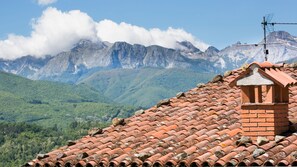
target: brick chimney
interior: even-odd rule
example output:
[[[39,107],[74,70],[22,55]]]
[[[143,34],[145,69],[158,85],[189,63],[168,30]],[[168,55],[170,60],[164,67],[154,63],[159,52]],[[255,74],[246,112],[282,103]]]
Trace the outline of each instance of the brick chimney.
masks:
[[[268,62],[261,63],[253,63],[248,66],[247,70],[230,83],[230,86],[239,86],[241,90],[241,119],[243,134],[244,136],[248,136],[254,139],[260,136],[273,140],[276,135],[281,134],[289,129],[288,111],[289,95],[289,86],[297,83],[297,81],[285,73],[279,70],[280,65],[275,65]]]

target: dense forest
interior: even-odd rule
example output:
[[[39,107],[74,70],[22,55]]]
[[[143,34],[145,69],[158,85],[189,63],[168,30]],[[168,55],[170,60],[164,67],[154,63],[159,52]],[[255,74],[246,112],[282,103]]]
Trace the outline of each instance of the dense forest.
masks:
[[[0,167],[15,167],[24,165],[28,161],[34,159],[38,153],[47,153],[53,149],[66,144],[70,140],[75,140],[87,134],[88,130],[93,127],[98,127],[102,128],[108,125],[107,123],[91,122],[85,122],[83,123],[75,121],[71,123],[66,128],[62,129],[54,125],[51,127],[43,127],[38,125],[25,123],[8,123],[0,122],[0,127],[1,131],[0,138]]]
[[[135,107],[118,104],[107,98],[103,95],[85,85],[77,85],[63,84],[54,82],[42,81],[34,81],[11,74],[0,72],[0,150],[0,167],[13,167],[20,166],[30,160],[35,158],[38,153],[46,153],[55,148],[66,144],[67,140],[75,140],[86,134],[88,130],[94,127],[102,127],[107,125],[114,117],[128,117],[132,115],[136,109]]]

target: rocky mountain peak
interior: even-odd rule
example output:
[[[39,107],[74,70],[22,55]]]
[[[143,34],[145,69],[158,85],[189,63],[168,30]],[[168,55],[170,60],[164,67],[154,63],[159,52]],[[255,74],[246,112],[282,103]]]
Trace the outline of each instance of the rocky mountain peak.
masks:
[[[194,46],[191,42],[187,41],[183,41],[181,42],[177,42],[178,46],[179,49],[183,51],[192,52],[201,52],[198,48]]]
[[[206,51],[205,52],[205,53],[210,54],[216,54],[220,52],[216,47],[212,46],[208,47]]]
[[[27,56],[13,61],[0,60],[0,70],[17,74],[36,79],[45,79],[71,82],[75,82],[80,78],[85,77],[98,70],[121,68],[126,69],[153,68],[163,68],[168,69],[172,68],[187,69],[191,69],[197,71],[218,71],[237,68],[243,64],[255,61],[263,61],[264,58],[262,45],[256,46],[252,46],[236,44],[221,50],[211,46],[204,52],[201,51],[190,42],[186,41],[176,42],[177,49],[165,48],[157,45],[147,46],[136,44],[132,45],[126,42],[119,42],[111,43],[99,41],[81,40],[69,51],[63,52],[51,57],[44,59],[39,59],[35,60],[34,57]],[[268,45],[269,52],[269,61],[276,63],[295,59],[297,54],[297,38],[284,31],[278,31],[268,34],[268,43],[277,43],[272,45]]]
[[[71,51],[78,51],[82,49],[89,49],[100,50],[106,48],[107,46],[108,48],[107,43],[100,41],[92,42],[94,41],[84,39],[82,40],[81,40],[73,47]]]
[[[267,41],[271,43],[272,42],[278,42],[279,40],[294,41],[295,41],[294,36],[293,36],[287,32],[285,31],[273,31],[275,32],[271,32],[267,37]]]

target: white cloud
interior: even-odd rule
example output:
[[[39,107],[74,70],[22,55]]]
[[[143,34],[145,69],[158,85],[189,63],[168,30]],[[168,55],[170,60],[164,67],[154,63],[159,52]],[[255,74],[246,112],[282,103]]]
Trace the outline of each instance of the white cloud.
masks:
[[[38,57],[43,57],[46,55],[54,55],[60,52],[70,50],[80,39],[88,39],[94,41],[100,40],[109,42],[124,41],[133,44],[142,44],[146,46],[151,45],[159,45],[165,47],[172,48],[176,48],[176,41],[182,41],[186,40],[189,41],[202,50],[206,49],[208,45],[198,40],[192,35],[181,29],[168,28],[167,30],[161,30],[157,28],[147,30],[145,28],[125,23],[118,24],[110,20],[103,20],[99,22],[95,22],[90,16],[78,10],[74,10],[67,12],[60,11],[55,8],[49,7],[43,13],[41,17],[32,21],[32,30],[31,35],[27,37],[13,34],[10,34],[6,40],[0,41],[0,58],[9,59],[13,59],[28,55],[32,55]]]
[[[188,41],[192,43],[197,47],[203,50],[207,49],[208,45],[198,40],[192,35],[188,33],[182,29],[175,29],[171,27],[164,31],[157,28],[150,29],[148,30],[142,27],[136,26],[122,22],[122,23],[118,24],[110,20],[103,20],[98,23],[96,27],[97,27],[97,35],[101,40],[110,42],[123,41],[127,42],[131,44],[141,44],[146,46],[153,45],[158,45],[169,48],[176,48],[176,41]]]
[[[41,5],[48,5],[56,2],[58,0],[37,0],[38,4]]]
[[[42,57],[48,54],[54,55],[62,51],[69,50],[73,45],[81,39],[85,39],[96,40],[96,31],[95,22],[88,15],[77,10],[74,10],[67,13],[64,13],[54,8],[49,7],[45,10],[40,18],[33,20],[32,26],[33,30],[29,37],[20,36],[12,34],[10,34],[6,40],[0,42],[0,58],[13,59],[27,55],[33,55],[38,57]]]

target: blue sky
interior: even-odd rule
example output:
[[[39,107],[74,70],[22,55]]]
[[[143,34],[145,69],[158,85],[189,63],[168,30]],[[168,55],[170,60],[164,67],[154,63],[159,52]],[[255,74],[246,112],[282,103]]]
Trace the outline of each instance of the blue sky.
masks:
[[[157,28],[164,31],[171,27],[175,29],[182,29],[196,38],[208,44],[221,49],[238,41],[250,43],[259,42],[263,36],[263,32],[260,24],[263,16],[270,13],[274,13],[273,21],[278,22],[297,22],[297,12],[296,8],[297,4],[297,0],[251,0],[247,1],[233,0],[209,0],[201,1],[195,0],[181,1],[173,0],[169,1],[151,0],[148,1],[140,0],[56,0],[56,2],[46,5],[42,5],[38,4],[37,0],[7,0],[0,5],[0,19],[1,23],[0,30],[0,40],[6,40],[9,34],[13,34],[26,37],[30,36],[32,32],[32,20],[40,18],[45,10],[51,7],[62,12],[68,12],[74,10],[78,10],[82,13],[86,14],[96,22],[106,19],[110,20],[118,24],[122,22],[148,29]],[[297,35],[297,26],[281,26],[275,26],[275,30],[284,30],[289,32],[294,35]]]

